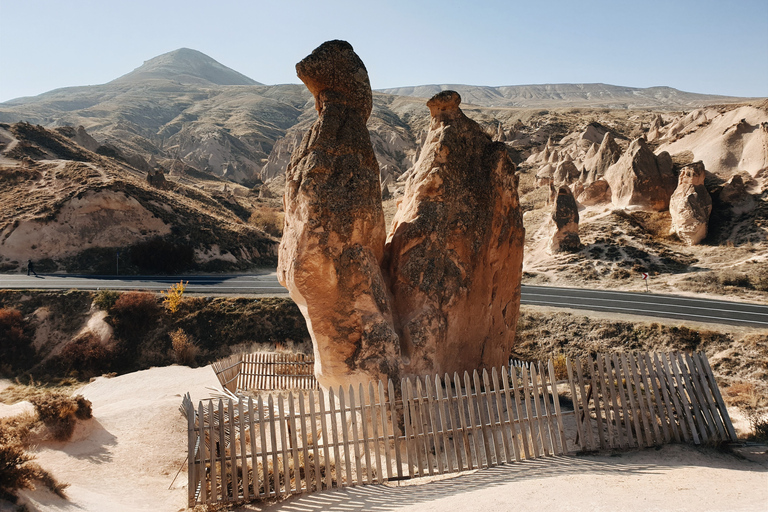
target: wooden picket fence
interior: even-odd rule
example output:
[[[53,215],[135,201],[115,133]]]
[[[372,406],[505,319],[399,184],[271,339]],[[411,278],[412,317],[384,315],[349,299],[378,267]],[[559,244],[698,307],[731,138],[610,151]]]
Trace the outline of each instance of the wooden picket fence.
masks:
[[[703,353],[685,354],[620,353],[616,354],[597,354],[594,360],[591,356],[567,361],[568,378],[575,411],[578,444],[584,450],[648,447],[673,442],[691,442],[695,444],[722,441],[736,441],[737,437],[707,358]]]
[[[240,391],[263,390],[307,389],[317,389],[317,384],[314,374],[314,356],[300,353],[277,353],[258,352],[247,354],[236,354],[212,364],[213,369],[222,387],[233,393]]]
[[[189,423],[189,504],[219,504],[262,499],[345,486],[375,483],[484,468],[533,458],[601,448],[641,447],[673,441],[705,442],[717,439],[735,439],[735,433],[704,354],[614,354],[565,360],[567,379],[557,380],[554,361],[535,362],[479,372],[401,380],[398,390],[392,381],[327,390],[297,389],[284,393],[200,401],[196,408],[188,394],[181,405]]]

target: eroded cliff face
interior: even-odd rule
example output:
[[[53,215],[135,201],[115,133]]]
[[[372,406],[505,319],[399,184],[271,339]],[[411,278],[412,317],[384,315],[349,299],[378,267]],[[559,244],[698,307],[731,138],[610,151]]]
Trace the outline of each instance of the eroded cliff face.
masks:
[[[390,280],[397,329],[406,363],[404,371],[411,374],[452,372],[505,364],[512,348],[518,312],[524,231],[518,201],[515,168],[502,143],[492,142],[476,123],[465,116],[459,107],[460,96],[452,91],[444,91],[427,102],[431,115],[430,129],[414,173],[406,185],[405,193],[390,230],[387,247],[389,261],[385,268]]]
[[[314,95],[319,116],[294,153],[286,173],[284,234],[279,249],[278,277],[305,316],[314,345],[316,375],[320,384],[327,387],[396,376],[399,368],[399,341],[394,329],[388,293],[380,268],[385,242],[385,230],[379,181],[379,171],[366,126],[371,109],[371,91],[366,69],[349,44],[341,41],[332,41],[322,45],[296,66],[298,75]]]
[[[419,158],[408,180],[386,244],[378,167],[365,123],[371,113],[371,92],[365,67],[347,42],[333,41],[325,43],[297,65],[298,75],[314,95],[319,117],[294,153],[286,174],[284,232],[279,253],[278,276],[305,316],[314,344],[317,379],[323,387],[419,374],[461,371],[506,364],[512,349],[519,306],[524,233],[518,200],[516,170],[502,142],[493,142],[476,123],[462,114],[458,92],[442,91],[428,102],[432,122]]]

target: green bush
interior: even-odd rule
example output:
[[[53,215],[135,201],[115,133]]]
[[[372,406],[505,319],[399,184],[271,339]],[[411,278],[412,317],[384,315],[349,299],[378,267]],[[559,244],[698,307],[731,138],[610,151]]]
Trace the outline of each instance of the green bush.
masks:
[[[96,295],[93,301],[93,304],[100,309],[109,313],[120,296],[120,292],[112,290],[100,290]]]

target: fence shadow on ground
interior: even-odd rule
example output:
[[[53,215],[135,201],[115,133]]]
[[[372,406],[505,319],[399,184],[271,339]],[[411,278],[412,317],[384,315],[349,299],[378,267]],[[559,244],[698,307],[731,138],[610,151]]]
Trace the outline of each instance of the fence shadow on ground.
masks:
[[[692,453],[691,457],[682,458],[652,449],[633,452],[626,456],[613,457],[609,455],[593,456],[557,456],[540,459],[525,460],[519,463],[507,464],[423,484],[410,483],[400,486],[396,484],[356,486],[294,496],[277,504],[250,503],[236,508],[235,512],[268,512],[277,510],[295,512],[316,512],[320,510],[386,512],[398,510],[405,504],[412,505],[422,504],[470,492],[490,489],[517,481],[570,476],[587,473],[596,476],[620,473],[626,477],[662,474],[684,466],[700,466],[768,472],[765,467],[742,460],[733,455],[721,452],[711,448],[682,448]],[[678,450],[682,447],[671,447],[663,450]]]

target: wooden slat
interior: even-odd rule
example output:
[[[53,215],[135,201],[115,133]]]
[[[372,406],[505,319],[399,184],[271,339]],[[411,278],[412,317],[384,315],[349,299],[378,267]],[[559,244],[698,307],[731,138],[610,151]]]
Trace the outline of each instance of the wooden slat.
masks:
[[[254,416],[254,405],[253,400],[250,396],[248,399],[248,412],[247,419],[249,427],[250,439],[252,476],[251,478],[253,485],[253,497],[259,497],[259,478],[257,452],[255,419]]]
[[[228,501],[229,475],[227,470],[226,443],[224,415],[224,402],[220,398],[218,412],[219,422],[219,433],[218,444],[220,465],[221,493],[221,501]]]
[[[510,368],[511,378],[514,394],[515,410],[517,414],[517,420],[520,426],[521,439],[523,446],[524,458],[529,459],[532,457],[529,445],[529,437],[532,438],[529,422],[524,410],[521,404],[520,391],[518,384],[517,370]]]
[[[197,456],[195,452],[195,447],[197,443],[197,438],[195,420],[195,409],[191,402],[187,405],[185,405],[188,424],[188,454],[187,458],[188,466],[188,504],[190,507],[194,506],[197,483],[198,479],[195,464]],[[3,470],[12,468],[4,460],[4,465]],[[203,436],[201,434],[200,439],[202,440]],[[205,459],[202,460],[204,465]]]
[[[413,478],[416,473],[422,475],[420,450],[414,424],[415,420],[413,412],[414,412],[411,393],[412,387],[409,379],[402,379],[401,384],[401,394],[403,403],[406,453],[406,458],[409,474],[409,478]],[[414,466],[416,466],[416,472],[414,472]],[[395,422],[393,419],[393,428]]]
[[[341,429],[343,442],[343,449],[346,473],[346,479],[345,486],[355,485],[352,476],[352,462],[349,449],[349,438],[348,434],[349,426],[346,415],[347,411],[345,403],[344,389],[340,385],[338,391],[338,392]]]
[[[400,447],[396,406],[396,398],[393,381],[388,378],[388,395],[390,406],[391,422],[393,437],[393,444],[395,456],[396,470],[397,478],[403,478],[401,452]],[[385,407],[382,404],[382,419],[385,437],[387,428]],[[406,409],[404,389],[401,388],[401,392],[404,412]],[[380,381],[380,399],[384,405],[384,400],[383,387]],[[389,450],[387,446],[386,450],[387,456],[387,461],[389,461]],[[407,465],[411,468],[410,461]],[[408,457],[406,453],[406,461]],[[390,474],[390,479],[393,477]]]
[[[384,480],[385,476],[382,464],[378,425],[379,425],[379,415],[386,419],[386,414],[380,402],[377,406],[373,383],[369,381],[369,398],[371,406],[370,411],[370,416],[373,432],[373,445],[375,453],[375,459],[376,481],[381,484]],[[388,446],[387,436],[384,435],[385,444]],[[387,458],[387,466],[389,466],[389,462]],[[378,384],[381,384],[380,379]]]
[[[531,399],[531,393],[529,377],[526,367],[521,367],[522,379],[522,391],[525,404],[526,415],[530,432],[532,453],[533,457],[544,455],[540,444],[538,440],[538,435],[535,428],[535,423],[536,419],[532,408]]]
[[[532,399],[534,406],[534,413],[537,419],[539,435],[539,442],[545,456],[550,456],[550,450],[547,441],[547,435],[540,398],[540,393],[538,381],[538,373],[535,364],[530,364],[530,374],[532,395]]]
[[[591,384],[592,396],[596,418],[597,428],[597,439],[601,449],[606,449],[608,445],[603,424],[603,411],[601,407],[600,390],[597,383],[595,365],[591,355],[587,354],[586,358],[589,369],[589,377]]]
[[[264,412],[263,400],[261,396],[257,396],[257,401],[260,435],[262,443],[262,458],[263,474],[264,496],[266,497],[270,496],[270,482],[268,458],[268,440],[265,432],[266,428]],[[270,427],[270,433],[272,437],[272,451],[275,452],[274,443],[274,429]]]
[[[633,388],[633,372],[631,372],[626,354],[622,352],[621,359],[625,383],[626,381],[626,394],[627,394],[632,417],[635,428],[635,435],[638,447],[641,448],[647,446],[644,442],[644,438],[640,422],[640,413],[636,403],[636,393]]]
[[[644,353],[641,357],[645,360],[645,365],[651,385],[651,389],[653,393],[654,400],[656,407],[656,413],[661,425],[661,430],[664,437],[664,442],[668,443],[671,441],[671,437],[665,415],[665,411],[663,397],[658,384],[657,383],[658,377],[654,366],[648,353]]]
[[[703,400],[699,399],[708,422],[713,426],[711,433],[714,438],[719,435],[719,439],[723,440],[727,440],[726,432],[715,404],[707,382],[703,366],[696,353],[692,354],[686,354],[686,359],[689,365],[694,371],[694,378],[700,386],[696,388],[700,390],[699,396],[703,396]]]
[[[627,442],[627,446],[630,447],[635,446],[635,441],[632,430],[632,419],[629,414],[630,408],[628,405],[627,393],[628,379],[622,365],[620,364],[618,355],[614,353],[612,357],[613,366],[615,371],[618,391],[620,397],[624,426],[626,428]],[[641,443],[636,444],[641,448]]]
[[[737,441],[737,437],[729,415],[718,386],[707,358],[703,352],[699,354],[704,370],[706,374],[719,411],[731,441]]]
[[[610,356],[606,353],[602,359],[604,362],[601,366],[604,370],[605,378],[607,382],[607,388],[610,401],[610,405],[612,412],[613,424],[615,432],[615,439],[614,447],[619,448],[629,446],[625,444],[624,429],[621,416],[621,410],[619,406],[617,387],[615,382],[616,378]]]
[[[514,457],[511,442],[508,438],[509,430],[509,426],[504,423],[504,405],[501,398],[501,387],[499,383],[498,372],[494,366],[491,373],[491,378],[494,390],[496,401],[496,411],[498,419],[498,431],[502,439],[504,451],[504,463],[511,463]]]
[[[606,380],[608,377],[605,372],[602,354],[596,354],[595,361],[597,368],[597,378],[599,379],[600,393],[602,400],[606,423],[607,446],[610,448],[617,448],[618,444],[617,437],[614,433],[615,411],[612,406],[611,396],[609,394]]]
[[[460,378],[458,372],[454,372],[454,385],[456,397],[457,412],[462,431],[462,437],[464,448],[462,452],[464,461],[464,467],[468,470],[474,469],[473,461],[476,460],[476,455],[473,456],[474,447],[469,438],[469,427],[465,413],[465,405],[467,402],[463,394],[462,387],[462,383]]]
[[[450,447],[447,417],[445,411],[445,405],[442,396],[442,384],[439,376],[436,374],[434,383],[435,393],[435,399],[437,410],[442,432],[443,445],[445,453],[445,471],[450,472],[454,471],[455,465],[455,452],[453,457],[451,457],[451,451]],[[448,387],[450,387],[450,382],[448,382]]]
[[[566,365],[571,392],[572,403],[573,405],[575,422],[576,426],[578,443],[582,451],[589,449],[585,438],[586,436],[584,429],[582,428],[581,415],[573,371],[570,358],[566,358]]]
[[[301,492],[303,486],[300,474],[300,466],[298,449],[297,428],[295,420],[295,410],[294,397],[292,391],[289,391],[287,401],[288,399],[288,424],[290,427],[289,437],[291,446],[291,452],[294,470],[294,485],[293,490],[297,493]],[[287,480],[291,480],[289,476]]]
[[[462,471],[463,467],[463,461],[462,450],[464,445],[462,435],[461,426],[459,426],[457,405],[458,401],[454,392],[451,379],[447,372],[444,377],[446,405],[452,431],[454,460],[457,471]]]
[[[284,403],[282,394],[278,394],[277,398],[278,414],[280,431],[281,453],[283,465],[285,494],[287,495],[291,493],[289,457],[288,451],[290,443],[287,432],[286,423],[286,417]]]
[[[473,373],[473,378],[476,401],[478,408],[478,423],[479,429],[482,433],[483,439],[484,452],[486,459],[486,467],[492,467],[495,454],[493,448],[493,438],[487,427],[488,421],[486,415],[486,399],[481,390],[481,385],[478,372],[475,370]]]
[[[322,484],[319,447],[320,440],[317,435],[317,416],[315,406],[315,397],[314,390],[310,389],[308,394],[309,416],[310,433],[312,436],[312,452],[314,464],[314,475],[315,479],[314,488],[317,491],[322,490]],[[324,443],[326,439],[322,433]]]
[[[342,471],[343,469],[343,462],[340,455],[340,449],[338,437],[339,431],[335,403],[335,395],[332,387],[328,390],[329,402],[329,407],[331,423],[332,442],[334,458],[334,472],[336,487],[342,487],[343,483]]]
[[[249,484],[248,470],[245,433],[246,418],[244,412],[242,396],[238,401],[238,430],[240,434],[240,448],[241,477],[243,493],[243,499],[247,501],[250,499]]]
[[[209,500],[214,503],[218,502],[218,487],[217,466],[216,439],[215,416],[213,402],[213,400],[208,400],[208,416],[209,420],[208,425],[209,433],[208,437],[209,441],[210,457],[211,463],[210,467],[211,483],[211,488]]]
[[[560,443],[562,449],[561,453],[567,453],[568,449],[562,417],[558,390],[557,377],[554,367],[554,363],[552,359],[549,359],[548,364],[548,370],[553,392],[553,401]]]
[[[586,438],[584,443],[592,450],[596,449],[597,445],[594,438],[589,403],[589,394],[584,386],[585,382],[583,375],[582,364],[581,360],[577,357],[575,360],[576,371],[578,379],[578,388],[581,394],[581,405],[583,409],[583,414],[584,420],[581,427],[584,429]]]
[[[482,376],[482,385],[484,390],[483,395],[483,413],[486,419],[487,430],[491,446],[491,452],[494,460],[494,464],[497,465],[501,463],[501,456],[498,435],[498,431],[495,427],[495,417],[493,411],[493,394],[490,385],[487,369],[483,369]]]
[[[664,368],[659,357],[659,353],[653,353],[653,361],[657,377],[658,377],[664,403],[667,415],[670,430],[676,442],[681,442],[680,433],[681,429],[676,420],[675,410],[673,406],[671,397],[674,392],[670,385],[673,381]],[[678,410],[678,415],[682,413]]]
[[[470,382],[470,378],[468,372],[465,371],[464,376],[464,387],[468,405],[469,423],[468,427],[472,436],[475,449],[475,460],[473,466],[478,469],[483,468],[483,455],[485,452],[481,429],[478,424],[482,422],[475,421],[475,402],[473,396],[472,386]]]
[[[634,387],[634,396],[638,414],[642,422],[643,429],[642,430],[645,446],[649,447],[654,445],[651,428],[648,420],[649,414],[640,381],[639,372],[635,358],[632,353],[627,353],[628,366]]]
[[[547,381],[546,374],[540,361],[538,363],[538,374],[541,381],[542,396],[544,403],[544,411],[546,415],[547,427],[549,434],[549,441],[552,448],[552,455],[562,454],[562,450],[558,450],[556,429],[553,417],[553,412],[550,406],[550,396],[549,385]]]
[[[519,422],[515,422],[515,413],[511,394],[512,392],[509,386],[510,377],[506,365],[503,365],[501,371],[501,381],[505,405],[507,412],[507,427],[511,436],[511,447],[513,451],[513,456],[516,462],[521,462],[522,460],[518,429]]]
[[[653,402],[651,391],[652,388],[648,382],[648,376],[643,355],[639,353],[636,358],[638,373],[642,388],[644,388],[645,397],[647,404],[648,416],[650,424],[651,424],[656,445],[662,445],[661,435],[658,424],[656,420],[656,414]],[[649,429],[648,433],[651,433]]]
[[[305,404],[306,396],[304,392],[297,392],[299,408],[299,412],[300,442],[302,450],[304,474],[304,480],[306,484],[306,491],[309,492],[313,490],[313,480],[310,474],[309,438],[306,417],[306,408]],[[317,472],[317,459],[315,456],[312,466],[314,471]],[[298,473],[298,468],[294,470]]]
[[[709,437],[706,424],[703,416],[701,412],[701,406],[696,396],[696,392],[690,377],[690,371],[685,364],[685,362],[681,354],[677,353],[675,357],[684,383],[684,390],[685,390],[695,418],[699,436],[704,443],[709,442]]]
[[[235,437],[237,430],[235,420],[234,407],[233,400],[229,398],[228,403],[229,422],[230,430],[230,457],[231,469],[232,485],[230,497],[234,502],[239,496],[238,487],[237,454],[237,443]]]
[[[690,432],[694,444],[700,444],[700,439],[697,432],[697,428],[692,416],[690,408],[690,403],[684,389],[684,383],[675,359],[673,354],[662,354],[662,360],[669,376],[674,376],[675,385],[672,396],[676,406],[684,439],[688,442],[688,432]]]
[[[357,415],[355,394],[353,386],[349,384],[348,392],[350,416],[350,425],[353,436],[353,449],[352,451],[354,459],[355,469],[355,478],[352,484],[358,484],[363,483],[361,463],[361,456],[360,451]]]
[[[424,389],[427,399],[427,415],[431,431],[430,437],[434,452],[434,458],[437,463],[437,474],[445,474],[445,468],[444,459],[440,445],[440,437],[438,433],[438,420],[439,418],[433,396],[434,393],[432,381],[428,376],[425,376],[424,383]]]
[[[323,442],[323,450],[325,474],[324,476],[325,488],[330,490],[333,486],[333,474],[331,466],[331,450],[330,446],[331,442],[335,443],[335,435],[333,438],[329,437],[327,426],[326,412],[325,407],[325,399],[323,389],[319,387],[318,392],[318,401],[320,417],[321,431]],[[330,408],[332,389],[329,392],[329,410]],[[335,416],[332,412],[332,417]],[[338,459],[333,460],[338,461]]]
[[[372,406],[370,407],[366,405],[366,395],[362,383],[359,383],[358,400],[360,404],[361,424],[361,435],[362,449],[364,454],[366,470],[367,483],[373,483],[372,476],[371,451],[371,446],[369,442],[368,427],[368,418],[370,414],[366,415],[366,408],[368,407],[370,412],[372,410]],[[378,443],[375,444],[378,448]],[[373,422],[375,424],[375,417]]]

